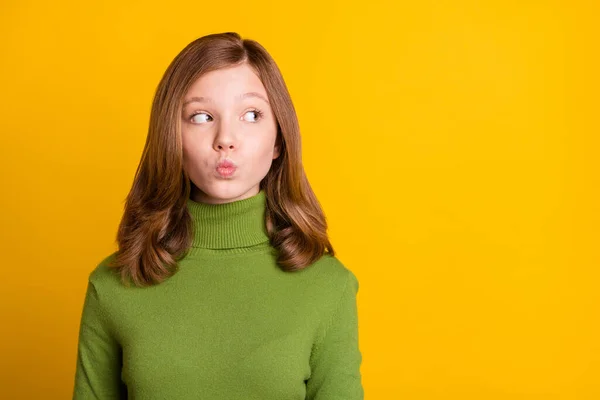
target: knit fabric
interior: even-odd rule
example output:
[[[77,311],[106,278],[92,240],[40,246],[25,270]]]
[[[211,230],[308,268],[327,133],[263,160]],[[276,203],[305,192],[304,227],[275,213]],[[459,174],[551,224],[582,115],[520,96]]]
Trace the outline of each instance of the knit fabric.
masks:
[[[309,267],[295,272],[284,272],[276,264],[274,248],[270,245],[264,221],[267,197],[262,189],[256,196],[224,204],[199,203],[189,199],[187,205],[194,222],[194,244],[174,275],[158,285],[141,288],[124,286],[107,263],[116,253],[109,254],[90,273],[80,322],[73,400],[103,399],[170,400],[202,399],[207,400],[356,400],[364,398],[360,369],[362,357],[358,344],[357,277],[335,257],[326,253]]]

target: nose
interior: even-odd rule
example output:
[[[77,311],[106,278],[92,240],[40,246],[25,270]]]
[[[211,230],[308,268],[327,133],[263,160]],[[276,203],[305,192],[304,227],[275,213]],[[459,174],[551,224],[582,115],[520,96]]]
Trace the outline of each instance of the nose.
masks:
[[[220,140],[216,142],[216,146],[215,149],[218,150],[225,150],[223,149],[231,150],[235,149],[235,146],[230,141],[226,141]]]
[[[215,150],[219,151],[228,150],[233,150],[236,148],[234,135],[232,130],[230,126],[226,123],[222,122],[218,128],[217,136],[215,137],[214,146]]]

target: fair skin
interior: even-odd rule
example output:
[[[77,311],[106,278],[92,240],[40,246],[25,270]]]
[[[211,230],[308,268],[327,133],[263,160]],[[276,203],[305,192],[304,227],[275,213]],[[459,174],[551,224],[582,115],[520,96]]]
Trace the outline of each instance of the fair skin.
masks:
[[[220,204],[245,199],[258,194],[260,182],[267,174],[273,162],[280,154],[280,146],[277,137],[277,125],[275,117],[271,109],[266,91],[260,79],[249,65],[245,63],[239,65],[209,72],[200,77],[190,88],[184,98],[184,105],[182,111],[182,138],[184,167],[195,187],[191,194],[191,199],[197,202],[213,204]],[[218,169],[219,163],[226,160],[233,163],[236,167],[233,173],[227,168]]]

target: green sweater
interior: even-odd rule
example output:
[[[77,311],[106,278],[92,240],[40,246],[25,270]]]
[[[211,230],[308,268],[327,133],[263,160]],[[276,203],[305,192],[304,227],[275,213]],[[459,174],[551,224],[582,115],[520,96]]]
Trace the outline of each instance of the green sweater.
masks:
[[[358,344],[357,277],[335,257],[327,254],[308,268],[294,272],[284,272],[277,266],[264,223],[266,196],[262,189],[256,196],[224,204],[206,204],[188,200],[188,208],[194,220],[195,230],[192,249],[180,263],[178,272],[160,284],[143,288],[122,286],[118,277],[106,264],[116,253],[110,254],[90,272],[80,325],[73,398],[79,400],[103,399],[174,400],[198,399],[209,400],[301,400],[356,400],[364,398],[360,369],[362,357]]]

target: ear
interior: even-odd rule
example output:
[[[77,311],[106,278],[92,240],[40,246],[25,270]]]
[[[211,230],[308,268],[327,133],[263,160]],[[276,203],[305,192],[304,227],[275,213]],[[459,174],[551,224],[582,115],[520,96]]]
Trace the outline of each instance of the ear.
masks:
[[[276,140],[274,147],[274,152],[273,159],[275,159],[279,157],[281,153],[281,135],[278,130],[278,132]]]

